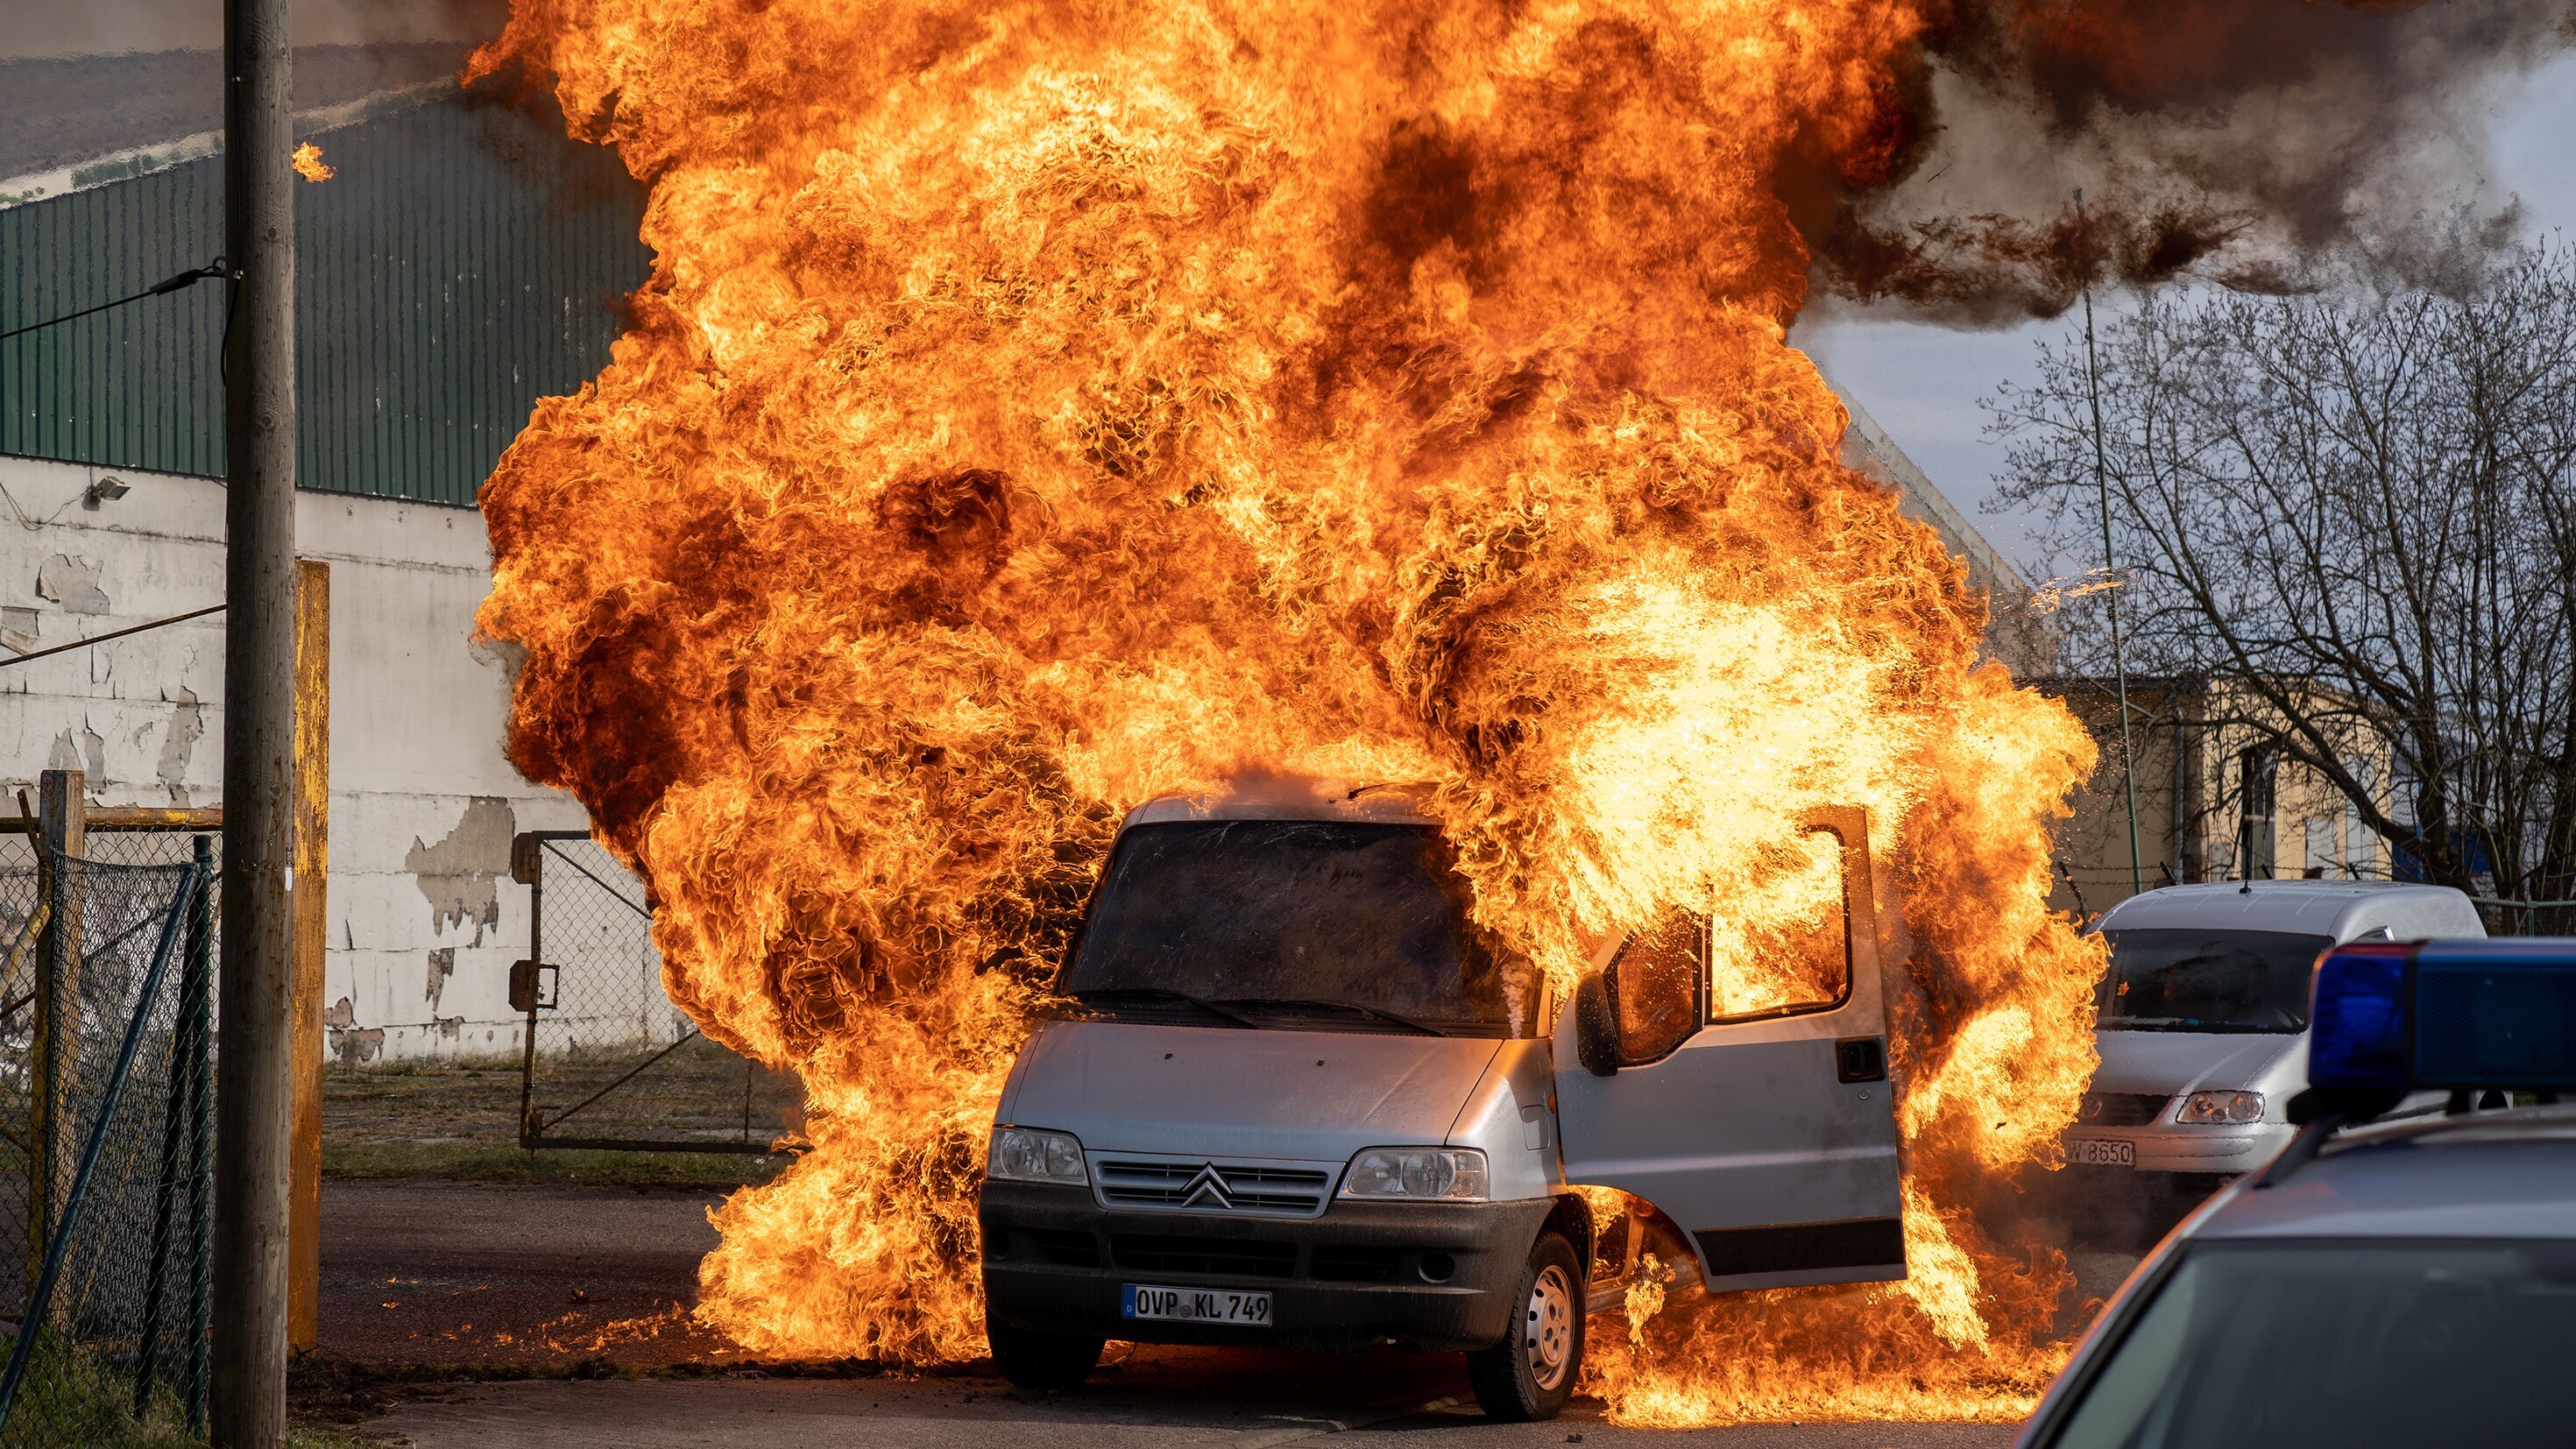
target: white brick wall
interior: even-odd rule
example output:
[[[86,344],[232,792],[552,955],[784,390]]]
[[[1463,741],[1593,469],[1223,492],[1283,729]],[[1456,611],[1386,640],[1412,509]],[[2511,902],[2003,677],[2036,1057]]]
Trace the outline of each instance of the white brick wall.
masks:
[[[507,837],[517,829],[582,829],[586,817],[570,798],[523,781],[501,754],[508,690],[502,663],[471,646],[472,614],[490,586],[483,521],[469,510],[307,492],[298,497],[298,553],[332,563],[332,778],[326,1040],[345,1056],[377,1060],[516,1056],[521,1022],[505,1006],[507,966],[528,950],[527,891],[507,877]],[[0,658],[215,604],[223,599],[223,487],[215,481],[0,456]],[[223,616],[218,615],[0,671],[0,788],[13,792],[53,765],[85,768],[94,804],[220,804]],[[101,475],[126,482],[127,496],[87,509],[81,495]]]

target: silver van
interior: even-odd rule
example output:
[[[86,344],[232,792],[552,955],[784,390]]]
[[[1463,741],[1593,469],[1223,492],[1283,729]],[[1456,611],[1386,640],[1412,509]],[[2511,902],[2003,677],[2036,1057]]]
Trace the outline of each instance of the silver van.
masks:
[[[2229,1179],[2268,1161],[2295,1133],[2285,1107],[2306,1082],[2308,986],[2319,953],[2343,941],[2481,937],[2486,933],[2472,901],[2456,889],[2396,882],[2259,881],[2168,887],[2129,898],[2105,913],[2096,926],[2110,944],[2110,967],[2100,989],[2096,1042],[2102,1061],[2065,1143],[2070,1169],[2108,1168],[2166,1212],[2189,1206]]]
[[[1277,786],[1144,805],[1125,820],[1056,986],[1062,1009],[1026,1043],[1001,1093],[979,1208],[990,1345],[999,1371],[1022,1387],[1070,1387],[1094,1368],[1106,1340],[1464,1351],[1478,1401],[1497,1419],[1544,1419],[1561,1409],[1580,1374],[1586,1311],[1616,1303],[1649,1253],[1713,1291],[1894,1279],[1906,1274],[1871,872],[1861,811],[1818,815],[1815,858],[1841,871],[1841,909],[1784,948],[1812,952],[1807,989],[1749,1006],[1711,979],[1708,922],[1678,913],[1646,930],[1601,941],[1571,1002],[1553,1000],[1540,975],[1477,930],[1447,842],[1401,789]],[[1600,1221],[1573,1183],[1621,1188],[1652,1207]]]

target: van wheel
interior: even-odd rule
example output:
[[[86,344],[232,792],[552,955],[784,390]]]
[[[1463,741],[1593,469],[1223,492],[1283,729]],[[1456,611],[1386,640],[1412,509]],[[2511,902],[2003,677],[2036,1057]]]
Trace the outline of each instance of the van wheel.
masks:
[[[1552,1231],[1539,1235],[1519,1282],[1513,1327],[1502,1343],[1466,1355],[1469,1378],[1476,1400],[1492,1420],[1511,1422],[1546,1420],[1558,1415],[1569,1400],[1581,1372],[1585,1329],[1582,1279],[1575,1251],[1564,1237]]]
[[[1105,1339],[1027,1330],[988,1320],[987,1335],[992,1359],[999,1375],[1018,1388],[1035,1391],[1070,1389],[1081,1385],[1098,1362],[1105,1346]]]

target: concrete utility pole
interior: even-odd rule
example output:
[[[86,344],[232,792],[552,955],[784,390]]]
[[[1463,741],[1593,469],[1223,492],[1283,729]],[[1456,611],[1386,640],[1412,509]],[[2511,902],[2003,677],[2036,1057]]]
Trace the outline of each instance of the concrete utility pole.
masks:
[[[288,1313],[289,1123],[292,1077],[290,888],[295,805],[294,718],[296,651],[294,229],[288,0],[226,0],[226,253],[231,294],[226,372],[227,482],[227,596],[215,1238],[213,1246],[212,1440],[225,1449],[271,1449],[284,1443]]]
[[[2095,475],[2102,530],[2105,581],[2110,587],[2106,597],[2120,720],[2132,895],[2144,894],[2135,785],[2135,756],[2131,730],[2131,714],[2120,625],[2120,587],[2113,547],[2113,529],[2101,417],[2089,261],[2083,293],[2088,382]],[[2073,192],[2080,223],[2085,219],[2081,188]]]

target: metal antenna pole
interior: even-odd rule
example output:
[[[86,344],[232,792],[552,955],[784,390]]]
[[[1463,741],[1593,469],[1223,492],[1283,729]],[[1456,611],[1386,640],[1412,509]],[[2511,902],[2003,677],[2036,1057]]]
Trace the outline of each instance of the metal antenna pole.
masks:
[[[2145,891],[2140,854],[2131,720],[2120,619],[2120,588],[2117,580],[2100,398],[2088,256],[2082,293],[2083,297],[2088,384],[2094,464],[2101,521],[2108,610],[2120,722],[2132,892],[2140,895]],[[2073,193],[2081,228],[2086,220],[2080,187]]]
[[[290,900],[294,809],[296,395],[289,0],[226,0],[226,219],[230,326],[225,366],[227,453],[227,589],[215,1199],[212,1281],[212,1442],[221,1449],[276,1449],[284,1443],[288,1323],[289,1109],[292,1087]]]

